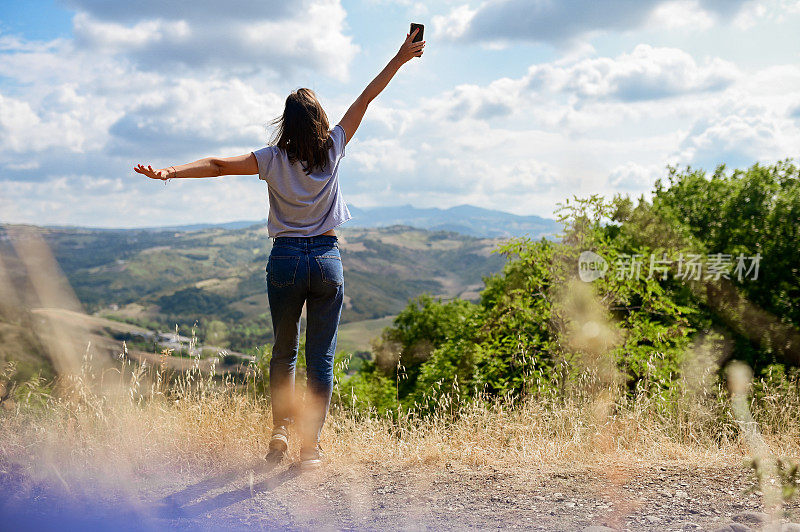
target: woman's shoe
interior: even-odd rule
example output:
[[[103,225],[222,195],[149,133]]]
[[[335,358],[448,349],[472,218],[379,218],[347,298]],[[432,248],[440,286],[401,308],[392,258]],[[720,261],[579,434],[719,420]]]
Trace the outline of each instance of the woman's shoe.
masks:
[[[269,450],[265,458],[266,461],[272,463],[278,463],[282,461],[288,448],[288,431],[284,426],[279,426],[274,428],[269,445]]]
[[[315,469],[321,466],[323,461],[323,454],[318,444],[316,447],[302,449],[300,453],[300,470],[306,470]]]

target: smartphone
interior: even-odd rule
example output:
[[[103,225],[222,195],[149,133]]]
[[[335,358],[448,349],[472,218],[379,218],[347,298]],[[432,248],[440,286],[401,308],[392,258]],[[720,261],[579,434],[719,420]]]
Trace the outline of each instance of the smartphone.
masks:
[[[414,32],[418,27],[419,31],[415,37],[413,38],[412,42],[416,42],[424,40],[423,39],[424,26],[423,24],[411,23],[410,28],[410,34]]]

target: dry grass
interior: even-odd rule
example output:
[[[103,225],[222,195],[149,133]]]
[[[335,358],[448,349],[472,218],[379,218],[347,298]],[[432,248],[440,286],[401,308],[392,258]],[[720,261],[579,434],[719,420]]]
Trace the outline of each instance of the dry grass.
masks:
[[[401,465],[459,462],[472,466],[509,467],[544,464],[589,464],[607,462],[655,462],[674,461],[705,466],[739,464],[751,453],[740,436],[734,416],[721,389],[698,393],[687,388],[667,405],[643,394],[633,401],[615,389],[586,386],[573,389],[566,398],[531,398],[517,405],[510,401],[480,401],[447,405],[448,396],[441,398],[440,413],[421,418],[408,411],[398,416],[356,413],[333,408],[321,441],[334,467],[377,462]],[[0,418],[0,465],[19,464],[34,474],[51,476],[55,472],[64,480],[75,474],[104,478],[143,474],[157,470],[226,469],[254,461],[266,454],[271,421],[269,402],[227,379],[221,380],[201,374],[197,366],[168,380],[160,367],[141,367],[122,356],[118,367],[98,375],[92,373],[90,356],[85,358],[81,374],[59,380],[51,390],[34,381],[17,387]],[[800,457],[800,396],[796,382],[765,390],[762,399],[749,405],[772,455],[794,458]]]
[[[784,378],[740,386],[731,404],[730,395],[716,380],[718,354],[700,339],[687,355],[683,382],[660,394],[660,383],[646,382],[634,397],[624,391],[616,371],[604,357],[616,340],[591,294],[579,285],[567,289],[566,311],[579,326],[566,331],[566,341],[586,355],[581,379],[556,396],[530,397],[520,402],[492,399],[460,402],[458,393],[438,395],[432,415],[401,411],[385,415],[357,413],[339,405],[332,410],[321,441],[335,471],[354,471],[375,463],[392,466],[435,465],[458,462],[468,466],[487,466],[510,471],[547,464],[568,467],[600,464],[613,485],[620,464],[677,462],[690,466],[739,466],[751,455],[767,461],[773,458],[800,459],[800,387],[798,381]],[[73,348],[86,332],[53,326],[46,347],[63,375],[54,383],[31,381],[10,389],[10,369],[0,376],[0,474],[17,472],[27,478],[61,484],[68,493],[90,482],[93,490],[140,489],[143,480],[195,473],[204,475],[244,468],[265,456],[272,422],[268,399],[254,392],[257,370],[248,373],[245,386],[201,371],[199,358],[189,370],[172,375],[163,365],[138,365],[123,352],[112,366],[104,356],[93,361],[90,347],[82,359]],[[46,286],[39,291],[40,304],[67,298],[60,288]],[[48,257],[40,245],[30,255]]]
[[[450,403],[447,396],[440,398],[440,412],[420,419],[409,411],[397,416],[366,415],[334,408],[323,433],[322,445],[330,459],[326,475],[347,499],[341,504],[367,528],[374,528],[375,475],[386,471],[388,486],[397,486],[413,504],[400,511],[392,528],[418,528],[431,494],[437,491],[437,471],[444,469],[502,471],[514,486],[530,488],[527,476],[543,470],[596,471],[602,487],[581,486],[580,476],[569,481],[575,490],[598,490],[595,495],[614,504],[604,521],[620,528],[637,507],[627,500],[623,486],[654,464],[682,467],[706,476],[711,469],[741,466],[747,457],[757,455],[748,445],[754,430],[741,440],[730,404],[713,393],[684,392],[669,409],[652,396],[627,399],[614,388],[603,388],[588,380],[560,398],[531,398],[517,405],[510,401]],[[123,356],[117,368],[94,374],[88,356],[79,375],[60,379],[51,390],[34,381],[16,388],[0,409],[0,490],[7,474],[22,501],[21,512],[33,511],[39,487],[48,486],[50,500],[73,507],[75,513],[94,512],[101,516],[118,505],[133,515],[153,516],[158,510],[152,504],[219,479],[235,482],[227,491],[197,506],[255,494],[279,484],[281,476],[264,478],[255,472],[266,453],[272,421],[268,399],[253,394],[252,380],[246,387],[199,372],[199,365],[170,379],[159,366],[143,368]],[[796,382],[769,390],[766,398],[746,406],[760,422],[756,430],[773,456],[800,458],[800,435],[796,420],[800,415],[800,396]],[[340,528],[335,511],[321,504],[319,496],[332,486],[308,478],[283,500],[296,500],[293,518],[308,528]],[[765,507],[778,524],[782,507],[768,502],[766,486],[775,480],[774,468],[760,479]],[[450,476],[466,484],[467,494],[478,485],[466,477]],[[400,470],[416,472],[410,476],[394,476]],[[272,514],[251,510],[261,520]],[[469,523],[479,515],[461,516]],[[294,447],[289,458],[298,458]],[[193,484],[198,479],[215,479]]]

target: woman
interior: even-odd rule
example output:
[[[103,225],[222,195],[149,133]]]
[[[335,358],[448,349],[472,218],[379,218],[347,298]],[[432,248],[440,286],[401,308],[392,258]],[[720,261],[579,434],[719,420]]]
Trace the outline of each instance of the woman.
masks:
[[[133,170],[154,179],[191,178],[257,174],[268,183],[269,201],[268,234],[274,239],[266,270],[268,294],[275,339],[270,365],[270,382],[273,416],[273,428],[267,460],[278,462],[282,460],[288,448],[288,426],[293,422],[294,374],[299,342],[300,315],[303,305],[307,306],[306,356],[307,372],[306,406],[301,426],[301,468],[311,468],[322,464],[318,440],[329,408],[333,378],[333,365],[338,327],[343,301],[343,271],[335,228],[351,217],[339,190],[338,167],[346,145],[356,132],[370,102],[379,95],[402,65],[413,58],[422,56],[425,41],[412,42],[417,30],[408,35],[397,53],[354,102],[337,125],[330,132],[327,116],[311,90],[302,88],[288,95],[283,115],[276,120],[278,126],[274,144],[242,156],[227,158],[205,158],[192,163],[159,169],[139,164]]]

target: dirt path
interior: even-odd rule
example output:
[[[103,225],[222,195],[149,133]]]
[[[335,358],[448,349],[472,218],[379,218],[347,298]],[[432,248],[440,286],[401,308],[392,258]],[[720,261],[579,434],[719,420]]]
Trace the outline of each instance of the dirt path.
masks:
[[[15,530],[71,529],[96,524],[89,529],[144,530],[395,530],[531,529],[542,530],[608,530],[708,530],[743,531],[760,528],[764,517],[760,493],[747,491],[755,488],[751,473],[741,467],[702,469],[671,465],[580,467],[539,467],[513,472],[459,465],[399,467],[365,464],[349,468],[331,467],[302,474],[295,465],[285,464],[270,468],[261,463],[245,469],[204,477],[178,472],[142,475],[140,485],[115,488],[68,485],[59,481],[31,483],[12,469],[0,474],[0,517]],[[786,521],[800,522],[800,500],[786,506]]]

